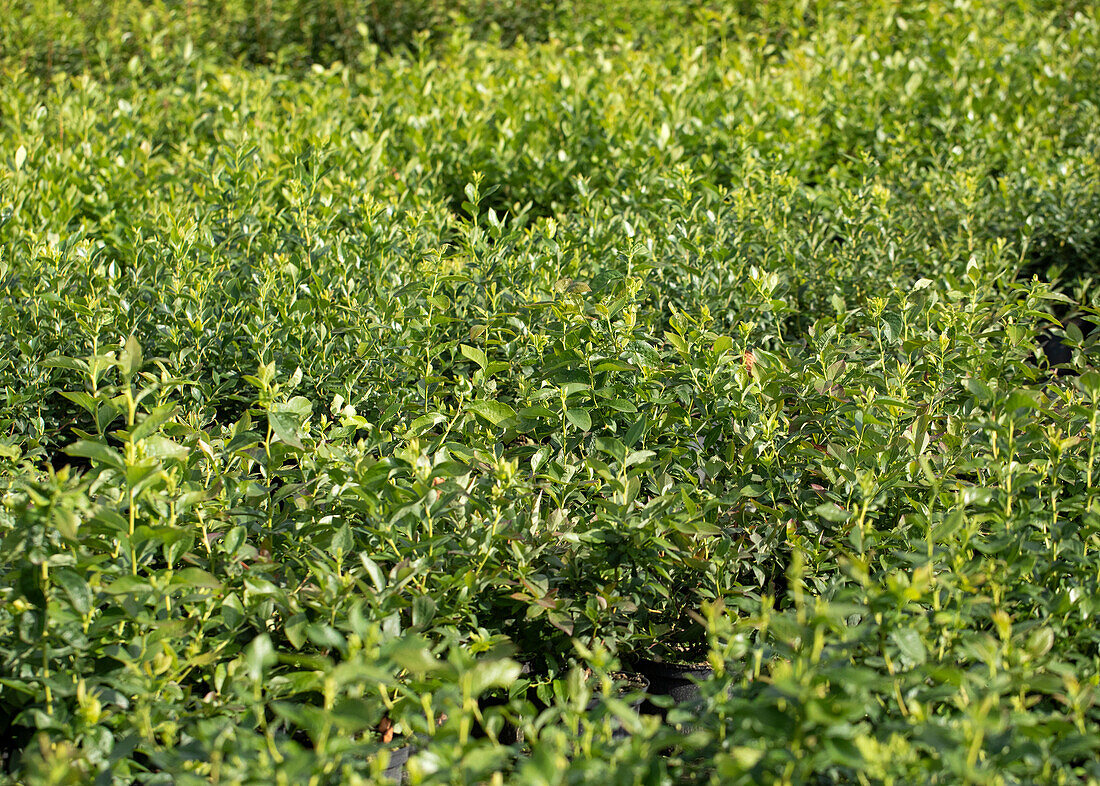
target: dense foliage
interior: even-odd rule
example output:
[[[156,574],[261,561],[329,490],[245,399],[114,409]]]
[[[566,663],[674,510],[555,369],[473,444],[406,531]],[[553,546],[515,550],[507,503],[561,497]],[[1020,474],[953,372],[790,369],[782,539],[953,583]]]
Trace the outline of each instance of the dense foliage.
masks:
[[[413,783],[798,784],[1100,783],[1100,366],[1097,361],[1100,259],[1100,19],[1087,1],[554,3],[370,0],[0,1],[0,775],[7,783],[381,783],[390,754],[413,742],[406,775]],[[680,659],[714,669],[690,705],[655,696],[641,706],[619,678],[645,659]]]

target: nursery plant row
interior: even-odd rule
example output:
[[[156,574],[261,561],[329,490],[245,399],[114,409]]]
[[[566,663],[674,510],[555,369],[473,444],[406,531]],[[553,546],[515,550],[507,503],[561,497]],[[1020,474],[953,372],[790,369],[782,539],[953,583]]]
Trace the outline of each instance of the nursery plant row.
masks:
[[[188,2],[0,3],[0,782],[18,784],[910,784],[1100,784],[1100,364],[1100,300],[1100,22],[1089,3],[944,2],[554,4],[339,2]]]

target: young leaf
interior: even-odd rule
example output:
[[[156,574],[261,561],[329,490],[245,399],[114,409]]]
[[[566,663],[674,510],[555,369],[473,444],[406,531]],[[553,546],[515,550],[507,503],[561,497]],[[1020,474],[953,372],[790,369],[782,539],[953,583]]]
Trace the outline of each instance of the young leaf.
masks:
[[[488,361],[486,355],[481,349],[465,344],[460,344],[460,350],[462,355],[478,364],[483,370],[488,365]]]
[[[591,416],[587,410],[579,408],[569,408],[565,414],[569,422],[582,431],[588,432],[592,426]]]
[[[102,443],[89,440],[80,440],[64,450],[67,455],[89,458],[121,471],[125,469],[125,462],[120,454]]]
[[[511,418],[515,417],[515,411],[508,405],[502,402],[487,400],[474,400],[466,404],[468,410],[490,422],[494,426],[498,426],[503,422]]]

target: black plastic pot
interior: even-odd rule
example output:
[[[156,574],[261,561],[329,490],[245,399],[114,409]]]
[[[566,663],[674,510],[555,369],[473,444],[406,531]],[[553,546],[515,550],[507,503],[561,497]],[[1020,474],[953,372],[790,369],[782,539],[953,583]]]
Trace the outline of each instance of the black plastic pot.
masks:
[[[690,663],[635,657],[631,661],[634,670],[649,681],[649,694],[656,696],[667,696],[676,704],[692,704],[700,699],[699,681],[705,680],[712,676],[713,670],[710,665],[702,662]],[[666,710],[647,701],[642,709],[646,713],[664,715]]]
[[[389,760],[386,768],[383,772],[383,777],[400,784],[408,781],[406,768],[407,762],[414,750],[412,745],[406,745],[390,751]]]

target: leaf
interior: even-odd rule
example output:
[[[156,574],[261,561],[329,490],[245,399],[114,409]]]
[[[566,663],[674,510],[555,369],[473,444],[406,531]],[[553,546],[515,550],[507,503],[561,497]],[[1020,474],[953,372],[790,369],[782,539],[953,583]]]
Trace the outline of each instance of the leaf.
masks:
[[[377,564],[365,553],[360,553],[360,561],[378,592],[382,592],[386,585],[385,577]]]
[[[71,569],[63,568],[53,571],[50,575],[52,580],[63,589],[74,609],[82,615],[89,613],[92,607],[92,592],[85,579]]]
[[[534,405],[536,406],[526,407],[519,411],[519,415],[524,418],[529,420],[540,419],[553,419],[556,414],[544,405]]]
[[[220,609],[220,614],[225,625],[230,629],[234,629],[243,622],[246,616],[243,604],[236,593],[229,593],[225,598]]]
[[[125,471],[125,462],[120,454],[101,442],[86,440],[80,440],[65,449],[65,453],[71,456],[85,457],[122,471]]]
[[[992,399],[994,395],[993,391],[981,380],[976,378],[968,378],[965,383],[966,389],[979,401],[988,401]]]
[[[143,355],[141,346],[135,335],[130,335],[125,344],[123,350],[119,356],[119,368],[124,377],[129,378],[135,373],[140,371],[143,365]]]
[[[889,342],[893,343],[901,336],[903,329],[903,323],[901,318],[898,314],[892,313],[883,313],[881,317],[883,330]]]
[[[189,452],[188,448],[168,438],[158,435],[154,435],[146,439],[144,443],[145,450],[148,455],[158,458],[165,459],[175,459],[180,460],[184,459],[188,456]]]
[[[593,445],[596,449],[609,455],[616,461],[622,464],[627,456],[627,450],[624,444],[614,437],[596,437],[593,441]]]
[[[853,515],[850,511],[847,511],[832,502],[828,502],[819,505],[814,508],[814,513],[827,521],[835,523],[847,522]]]
[[[283,442],[293,447],[300,449],[304,448],[298,434],[301,419],[294,413],[268,410],[268,420],[274,434]]]
[[[648,450],[638,450],[632,452],[628,455],[623,463],[625,467],[629,467],[647,460],[652,457],[656,456],[656,452]]]
[[[413,600],[412,607],[412,625],[418,628],[423,628],[435,617],[437,607],[435,602],[429,595],[419,595]]]
[[[617,398],[607,401],[607,406],[618,411],[630,414],[636,413],[638,410],[637,406],[632,402],[622,399]]]
[[[61,395],[77,404],[90,414],[94,415],[97,407],[97,400],[83,390],[78,392],[62,392]]]
[[[468,410],[490,422],[494,426],[499,426],[502,422],[515,417],[515,411],[508,405],[498,401],[482,400],[475,400],[467,403]]]
[[[497,659],[495,660],[481,660],[473,668],[471,678],[471,691],[475,697],[490,688],[508,688],[519,678],[521,671],[520,664],[510,659]]]
[[[277,658],[274,646],[269,635],[264,633],[256,637],[245,650],[243,657],[246,668],[250,677],[254,681],[261,680],[266,670],[275,663]]]
[[[1041,657],[1047,653],[1052,649],[1054,641],[1054,635],[1053,630],[1049,627],[1044,626],[1035,630],[1029,635],[1026,647],[1027,651],[1034,657]]]
[[[22,168],[27,156],[27,152],[25,146],[21,145],[15,150],[14,161],[14,167],[16,171],[20,171]]]
[[[1042,409],[1037,392],[1032,390],[1016,389],[1010,394],[1006,402],[1005,407],[1006,412],[1013,414],[1022,409]]]
[[[247,531],[244,526],[239,525],[229,530],[222,542],[222,546],[225,553],[229,556],[235,556],[238,550],[246,540]]]
[[[587,410],[579,408],[571,408],[566,410],[566,417],[576,428],[586,432],[590,430],[592,426],[591,416]]]
[[[443,665],[431,653],[427,643],[416,635],[399,640],[391,655],[394,662],[401,667],[415,674],[422,674],[438,670]]]
[[[194,567],[189,567],[179,571],[172,577],[171,584],[197,588],[214,589],[222,589],[223,583],[210,573],[200,568]]]
[[[446,421],[447,417],[439,413],[428,413],[417,418],[409,425],[409,434],[413,436],[418,436],[438,424]]]
[[[104,589],[108,594],[128,594],[146,592],[152,589],[151,585],[146,581],[136,576],[122,576]]]
[[[300,650],[306,641],[305,630],[308,621],[308,617],[304,612],[300,612],[291,616],[285,623],[284,630],[288,640],[296,650]]]
[[[332,714],[333,718],[343,732],[356,732],[375,727],[382,716],[383,710],[380,703],[374,704],[363,698],[348,697],[341,700],[333,707]]]
[[[716,536],[722,534],[722,531],[716,526],[701,520],[673,520],[672,525],[675,530],[683,534],[690,535]]]
[[[128,522],[115,510],[108,508],[101,508],[92,516],[92,521],[106,528],[116,532],[125,534],[128,530]]]
[[[460,347],[461,354],[467,358],[477,363],[483,369],[489,364],[485,353],[480,349],[463,343]]]
[[[355,540],[349,525],[345,524],[336,531],[332,538],[329,551],[335,556],[340,555],[345,556],[349,554],[353,551],[355,544]]]
[[[927,651],[919,632],[910,628],[892,631],[889,638],[893,641],[908,664],[912,666],[923,664],[927,659]]]
[[[554,290],[559,293],[576,294],[586,293],[591,291],[589,284],[583,281],[580,281],[569,278],[562,278],[555,283]]]
[[[623,442],[629,447],[633,447],[645,432],[648,426],[648,418],[643,414],[635,423],[631,425],[626,434]]]
[[[943,542],[948,539],[961,528],[964,522],[964,515],[963,511],[957,509],[952,511],[938,524],[932,529],[932,536],[935,541],[939,542]]]
[[[63,368],[83,373],[88,371],[88,364],[83,360],[62,356],[52,356],[46,358],[41,361],[40,365],[45,368]],[[62,395],[68,396],[68,394],[63,393]]]
[[[1100,398],[1100,372],[1090,370],[1081,374],[1077,381],[1081,388],[1089,393],[1094,398]]]
[[[150,436],[156,432],[160,427],[164,423],[172,417],[176,411],[177,407],[174,403],[166,403],[156,408],[146,416],[142,422],[135,427],[131,433],[131,441],[137,442]]]

